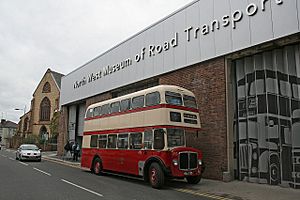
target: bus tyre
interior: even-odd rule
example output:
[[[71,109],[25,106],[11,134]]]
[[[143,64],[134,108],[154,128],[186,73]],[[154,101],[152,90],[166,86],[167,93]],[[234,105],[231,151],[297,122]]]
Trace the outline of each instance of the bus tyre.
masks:
[[[157,189],[161,188],[164,184],[164,182],[165,178],[164,173],[160,165],[159,164],[154,162],[154,163],[151,164],[149,170],[149,180],[152,187]]]
[[[278,185],[280,182],[280,169],[279,165],[280,167],[279,158],[277,156],[273,156],[270,158],[269,173],[269,184],[274,185]]]
[[[98,158],[96,158],[93,163],[93,169],[92,169],[94,174],[99,175],[101,174],[102,170],[102,163],[100,159]]]
[[[201,176],[188,176],[190,177],[186,177],[187,182],[190,184],[198,184],[200,181],[201,180]]]

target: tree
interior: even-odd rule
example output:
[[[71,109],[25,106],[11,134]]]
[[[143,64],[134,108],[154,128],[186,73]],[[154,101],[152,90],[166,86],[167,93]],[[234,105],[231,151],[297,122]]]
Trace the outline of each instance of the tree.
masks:
[[[50,127],[51,138],[50,141],[53,137],[54,140],[56,140],[59,132],[59,126],[60,112],[55,112],[53,115],[52,119],[51,119],[49,127]]]

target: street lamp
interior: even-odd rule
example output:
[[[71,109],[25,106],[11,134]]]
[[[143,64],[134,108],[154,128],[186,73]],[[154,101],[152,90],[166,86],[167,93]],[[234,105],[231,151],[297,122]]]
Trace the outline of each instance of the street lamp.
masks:
[[[14,110],[18,111],[22,110],[24,115],[25,115],[26,111],[26,104],[23,109],[21,108],[15,108]]]

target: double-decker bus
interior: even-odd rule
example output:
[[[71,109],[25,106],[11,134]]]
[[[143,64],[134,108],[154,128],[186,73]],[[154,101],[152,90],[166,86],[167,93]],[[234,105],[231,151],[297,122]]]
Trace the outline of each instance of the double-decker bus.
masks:
[[[237,100],[235,117],[236,139],[235,143],[236,175],[238,179],[258,183],[267,183],[273,185],[280,185],[287,187],[300,188],[300,91],[299,56],[294,53],[300,51],[297,45],[258,54],[244,58],[235,61],[236,73],[236,100]]]
[[[143,177],[144,181],[149,181],[152,187],[157,188],[161,188],[166,178],[186,178],[187,182],[193,184],[197,184],[201,179],[204,169],[202,161],[203,156],[201,150],[186,146],[186,134],[194,134],[201,129],[198,108],[195,97],[193,93],[181,87],[166,85],[161,85],[91,105],[87,108],[84,126],[84,133],[82,145],[82,154],[81,165],[83,169],[88,169],[98,175],[107,171]]]

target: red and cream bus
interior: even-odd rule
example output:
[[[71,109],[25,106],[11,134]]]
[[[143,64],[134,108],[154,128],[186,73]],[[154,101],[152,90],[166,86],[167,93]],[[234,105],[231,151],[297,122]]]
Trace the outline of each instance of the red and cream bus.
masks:
[[[81,164],[82,168],[88,169],[98,175],[106,171],[132,175],[143,177],[145,181],[149,181],[153,188],[159,188],[163,186],[165,178],[186,178],[189,183],[196,184],[200,181],[204,169],[202,163],[202,153],[200,150],[186,146],[186,134],[195,134],[200,128],[199,113],[195,97],[193,93],[181,87],[166,85],[161,85],[91,105],[87,109],[84,125],[84,133],[82,145],[82,155]]]

